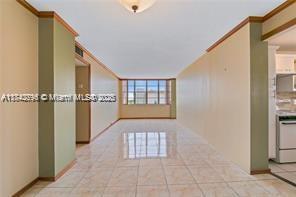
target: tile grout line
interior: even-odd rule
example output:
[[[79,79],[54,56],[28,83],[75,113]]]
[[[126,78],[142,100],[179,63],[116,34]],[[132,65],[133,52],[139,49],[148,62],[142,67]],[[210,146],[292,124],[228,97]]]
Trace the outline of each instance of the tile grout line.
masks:
[[[287,179],[280,176],[274,173],[270,173],[277,178],[277,179],[285,182],[295,187],[296,187],[296,183],[292,182]]]
[[[137,197],[138,193],[138,189],[139,175],[140,162],[140,158],[138,163],[137,170],[137,180],[135,192],[135,197]]]
[[[111,174],[108,181],[104,187],[102,194],[103,197],[109,184],[111,180],[113,174],[115,170],[115,166],[114,168],[113,166]],[[106,146],[102,155],[104,155],[105,151],[106,153],[107,146]],[[99,139],[98,137],[97,139]]]
[[[229,183],[236,182],[242,182],[244,181],[228,181],[221,175],[220,174],[221,178],[225,181],[224,182],[230,190],[231,190],[238,196],[240,196],[238,192],[232,187],[231,186]],[[215,167],[221,167],[219,166],[215,166],[211,167],[213,168],[215,172],[219,174],[219,173]],[[245,182],[250,181],[250,182],[255,180],[246,180]]]
[[[231,182],[226,182],[226,184],[230,190],[231,190],[238,196],[240,196],[238,192],[232,187],[230,187],[232,186],[228,184]],[[240,181],[239,180],[239,182],[240,182]]]
[[[57,184],[57,187],[50,187],[53,188],[69,188],[70,190],[64,192],[70,192],[70,195],[73,194],[73,190],[77,187],[87,174],[89,172],[93,169],[93,167],[100,159],[105,160],[109,158],[108,155],[113,159],[117,158],[115,166],[108,168],[113,164],[108,163],[107,167],[100,168],[101,165],[96,165],[99,167],[96,169],[104,169],[106,168],[110,169],[110,174],[109,179],[106,183],[104,187],[101,188],[102,195],[106,195],[106,190],[111,181],[114,171],[118,168],[127,168],[131,167],[134,168],[133,172],[134,174],[136,170],[137,175],[136,179],[136,185],[135,183],[136,189],[134,195],[132,195],[136,197],[142,193],[137,191],[139,185],[139,181],[140,175],[139,177],[140,167],[140,159],[137,166],[120,166],[119,162],[123,159],[119,156],[121,155],[123,150],[120,145],[119,147],[114,147],[118,142],[117,138],[119,138],[121,131],[118,135],[118,130],[123,130],[121,129],[127,130],[131,127],[126,126],[122,128],[116,128],[116,130],[108,132],[108,135],[103,135],[95,141],[94,140],[95,144],[91,143],[90,147],[82,151],[86,154],[82,154],[85,155],[89,155],[92,159],[92,154],[96,155],[98,149],[100,153],[98,156],[95,156],[95,160],[91,160],[92,168],[87,168],[87,171],[76,171],[82,173],[83,172],[81,180],[74,184],[74,186],[68,187],[59,187]],[[206,163],[210,165],[206,167],[213,168],[213,172],[219,174],[222,178],[222,182],[213,182],[198,183],[197,179],[193,176],[194,172],[190,170],[190,166],[200,166],[198,165],[187,165],[183,160],[183,156],[180,155],[180,159],[181,159],[184,165],[165,165],[162,159],[157,159],[161,162],[159,165],[160,168],[165,177],[164,176],[165,183],[160,185],[158,184],[153,185],[153,181],[151,185],[145,183],[143,186],[153,186],[160,187],[167,190],[169,196],[173,196],[174,192],[170,190],[170,186],[178,185],[179,186],[184,185],[185,187],[191,185],[185,181],[180,183],[176,182],[176,184],[168,184],[168,180],[166,174],[166,170],[165,172],[166,167],[185,167],[184,169],[188,170],[190,175],[193,179],[192,185],[196,185],[197,188],[200,189],[202,197],[206,194],[201,187],[201,185],[206,184],[210,184],[221,183],[225,184],[226,188],[229,188],[229,192],[233,191],[235,195],[239,196],[237,192],[232,188],[229,184],[238,182],[243,183],[254,183],[262,188],[266,192],[270,194],[271,192],[267,191],[267,188],[261,185],[259,181],[274,180],[279,180],[279,179],[267,177],[263,176],[263,178],[258,177],[258,179],[254,176],[250,176],[255,179],[244,180],[240,180],[240,179],[232,181],[227,181],[219,172],[221,172],[223,176],[225,174],[227,179],[230,180],[229,178],[233,177],[237,177],[242,179],[245,178],[242,174],[237,171],[234,175],[230,174],[231,175],[228,179],[228,173],[222,173],[226,170],[220,170],[218,165],[217,167],[212,165],[217,161],[217,164],[221,164],[220,160],[213,159],[215,160],[206,160]],[[181,135],[180,131],[176,132],[179,136],[176,137],[184,139],[186,143],[181,146],[182,148],[185,145],[190,145],[194,146],[200,143],[195,140],[193,141],[197,143],[190,142],[193,144],[186,144],[188,139],[191,139],[186,136]],[[199,156],[206,156],[206,155],[210,156],[210,155],[214,156],[214,153],[208,154],[208,151],[202,152],[197,152],[193,154],[202,154]],[[84,160],[89,158],[86,156],[85,159],[82,156],[82,163],[88,164],[86,163],[90,161]],[[127,188],[131,186],[109,186],[112,187],[123,188]],[[203,158],[196,157],[197,160],[203,160]],[[97,189],[93,187],[89,187],[89,190]],[[189,150],[189,147],[185,147],[184,151],[185,150]],[[103,159],[104,155],[107,156],[106,159]],[[209,179],[202,179],[202,182],[205,180],[211,180]],[[144,127],[150,127],[150,125],[146,124],[148,125]],[[140,125],[136,125],[137,129]],[[96,148],[98,144],[99,149]],[[223,166],[229,166],[227,165],[220,165]],[[159,168],[156,165],[155,168]],[[85,165],[82,165],[82,169],[83,167]],[[145,132],[148,129],[146,128]],[[212,161],[212,163],[208,162]],[[202,166],[199,167],[202,168]],[[99,189],[99,187],[96,188]],[[175,164],[177,163],[172,163]],[[37,193],[38,194],[39,190]]]
[[[166,176],[165,168],[160,158],[160,162],[164,176],[165,177],[166,185],[169,195],[170,197],[171,195],[171,191],[170,191],[167,179],[167,174]]]
[[[189,168],[188,165],[185,164],[186,169],[188,170],[195,183],[200,190],[202,194],[202,196],[206,197],[204,196],[206,196],[204,192],[200,186],[199,183],[198,184],[195,178]],[[185,162],[184,160],[183,162]],[[182,159],[183,161],[183,158]]]

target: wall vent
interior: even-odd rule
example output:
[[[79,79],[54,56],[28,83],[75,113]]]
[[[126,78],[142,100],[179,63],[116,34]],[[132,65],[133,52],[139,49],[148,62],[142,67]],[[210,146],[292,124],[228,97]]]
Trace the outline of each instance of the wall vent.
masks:
[[[83,57],[83,50],[77,46],[75,46],[75,52],[82,57]]]

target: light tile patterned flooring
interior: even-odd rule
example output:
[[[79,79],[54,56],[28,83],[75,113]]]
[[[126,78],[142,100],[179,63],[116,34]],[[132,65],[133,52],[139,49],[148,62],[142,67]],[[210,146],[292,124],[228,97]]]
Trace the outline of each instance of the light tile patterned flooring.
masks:
[[[270,162],[269,166],[270,166],[271,171],[275,174],[295,184],[296,184],[296,163],[279,164],[274,162]]]
[[[296,196],[296,188],[270,175],[261,175],[253,176],[249,175],[233,164],[225,159],[204,140],[196,134],[180,125],[174,120],[122,120],[109,129],[89,145],[79,146],[76,153],[77,161],[76,165],[71,169],[62,177],[54,183],[46,182],[39,182],[23,195],[26,196],[79,196],[83,197],[88,196],[115,196],[122,197],[127,196],[164,197],[169,196],[173,197],[220,196],[287,196],[291,197]]]

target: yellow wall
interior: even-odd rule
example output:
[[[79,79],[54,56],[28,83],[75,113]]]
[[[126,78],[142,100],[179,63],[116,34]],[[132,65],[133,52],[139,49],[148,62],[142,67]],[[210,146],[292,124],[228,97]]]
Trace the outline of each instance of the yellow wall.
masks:
[[[272,17],[263,23],[263,34],[265,34],[286,23],[291,20],[296,18],[296,1],[295,3],[291,5],[277,14]]]
[[[13,0],[1,1],[0,11],[1,15],[1,27],[0,29],[2,54],[1,61],[1,85],[5,93],[38,93],[38,18],[30,12],[23,8],[20,4]],[[0,196],[10,196],[38,177],[38,112],[37,103],[1,103],[1,116],[2,114],[0,145],[1,143],[1,175],[1,184]]]
[[[94,60],[85,53],[83,58],[91,64],[91,94],[116,94],[118,97],[118,79],[105,69],[101,66]],[[95,137],[107,127],[112,123],[118,119],[118,101],[115,103],[91,103],[91,139]]]
[[[248,24],[242,28],[209,53],[205,54],[194,63],[183,71],[177,78],[177,120],[194,131],[206,138],[219,151],[227,157],[239,165],[246,171],[250,172],[250,90],[250,25]]]

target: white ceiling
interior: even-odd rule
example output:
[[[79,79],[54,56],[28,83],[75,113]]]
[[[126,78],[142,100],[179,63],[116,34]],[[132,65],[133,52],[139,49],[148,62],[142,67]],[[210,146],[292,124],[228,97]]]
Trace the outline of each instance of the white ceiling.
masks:
[[[141,77],[150,78],[175,77],[182,70],[193,62],[204,53],[207,48],[240,22],[248,16],[262,16],[280,4],[285,0],[157,0],[155,4],[147,10],[141,13],[135,14],[128,11],[115,0],[27,0],[40,11],[55,11],[73,27],[80,35],[77,40],[120,77],[126,78]]]
[[[268,40],[268,44],[271,45],[277,46],[281,47],[278,49],[281,51],[296,51],[296,24],[294,27],[290,28],[289,29],[285,31],[280,33]]]

